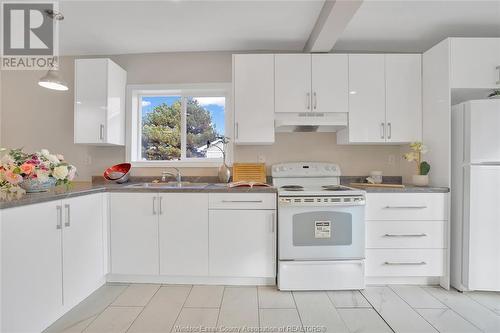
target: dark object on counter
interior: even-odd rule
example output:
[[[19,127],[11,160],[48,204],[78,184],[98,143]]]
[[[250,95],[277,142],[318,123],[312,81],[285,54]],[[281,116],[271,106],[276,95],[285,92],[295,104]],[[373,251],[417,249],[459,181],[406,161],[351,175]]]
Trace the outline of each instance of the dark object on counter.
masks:
[[[129,176],[131,168],[131,164],[129,163],[121,163],[123,164],[118,164],[106,169],[103,175],[104,178],[111,181],[114,181],[119,184],[125,183],[129,180]]]

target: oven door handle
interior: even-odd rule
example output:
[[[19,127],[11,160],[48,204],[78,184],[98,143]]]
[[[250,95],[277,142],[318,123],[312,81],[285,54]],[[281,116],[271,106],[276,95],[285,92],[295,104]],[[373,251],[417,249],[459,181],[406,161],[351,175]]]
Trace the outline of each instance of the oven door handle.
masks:
[[[390,262],[386,261],[385,263],[384,261],[384,265],[407,265],[405,266],[412,265],[424,265],[428,264],[424,261],[418,262]]]

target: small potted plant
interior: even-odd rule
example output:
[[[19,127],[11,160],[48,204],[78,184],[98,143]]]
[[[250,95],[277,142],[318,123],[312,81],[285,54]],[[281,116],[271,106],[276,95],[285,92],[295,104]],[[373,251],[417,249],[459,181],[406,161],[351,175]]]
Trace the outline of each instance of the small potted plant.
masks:
[[[413,185],[420,186],[428,186],[429,182],[429,173],[431,168],[429,163],[425,161],[422,161],[422,155],[427,152],[427,147],[421,142],[412,142],[410,146],[411,151],[403,156],[404,159],[410,162],[416,162],[417,170],[417,174],[412,176],[412,181]]]
[[[500,99],[500,89],[496,89],[492,91],[488,96],[488,98],[493,99]]]

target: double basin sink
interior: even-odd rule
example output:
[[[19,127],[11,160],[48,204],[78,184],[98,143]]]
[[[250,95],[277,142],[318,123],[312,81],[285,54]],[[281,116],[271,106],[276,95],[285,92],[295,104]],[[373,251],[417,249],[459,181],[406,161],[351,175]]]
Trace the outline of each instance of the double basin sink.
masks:
[[[128,188],[157,189],[203,189],[209,186],[213,186],[224,187],[228,184],[215,184],[207,183],[185,182],[169,182],[163,183],[161,182],[157,183],[151,182],[146,183],[138,183],[125,186]]]

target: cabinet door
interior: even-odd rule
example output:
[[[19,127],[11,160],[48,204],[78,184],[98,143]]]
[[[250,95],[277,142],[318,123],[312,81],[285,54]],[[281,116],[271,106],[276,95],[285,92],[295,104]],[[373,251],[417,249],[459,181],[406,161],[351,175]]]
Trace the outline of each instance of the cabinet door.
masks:
[[[68,199],[63,201],[64,216],[63,233],[63,272],[64,304],[66,308],[70,308],[77,304],[89,295],[101,285],[104,276],[103,257],[103,233],[102,225],[103,221],[102,210],[102,194],[95,194]]]
[[[500,38],[452,38],[450,45],[451,62],[450,63],[451,88],[496,88],[500,87],[500,77],[499,70],[495,67],[500,66]]]
[[[108,59],[107,58],[108,66],[107,74],[108,78],[107,83],[107,89],[108,93],[107,98],[107,108],[106,129],[105,136],[107,144],[121,145],[125,145],[125,100],[127,76],[127,72],[115,63]]]
[[[293,113],[308,112],[312,110],[311,82],[311,54],[275,54],[275,112],[291,112]]]
[[[233,79],[234,101],[235,133],[235,143],[239,144],[250,143],[248,144],[270,143],[274,143],[274,55],[270,54],[264,54],[253,55],[233,55]]]
[[[105,142],[106,111],[108,102],[107,99],[107,63],[106,59],[77,59],[75,62],[75,94],[74,137],[75,143],[81,143],[100,144]]]
[[[111,234],[111,273],[118,274],[157,275],[159,271],[158,223],[158,198],[157,194],[149,193],[111,193],[110,198]]]
[[[348,112],[348,56],[345,54],[312,54],[312,110],[316,112],[328,113],[329,112]]]
[[[421,89],[422,85],[421,76],[421,55],[415,54],[387,54],[385,58],[386,96],[386,136],[387,142],[403,143],[417,141],[421,141],[422,131],[422,98]]]
[[[59,200],[46,203],[36,204],[3,210],[1,225],[1,253],[2,279],[1,284],[2,296],[2,332],[40,332],[50,325],[61,314],[63,305],[62,290],[62,253],[61,249],[62,233],[59,226],[61,222],[60,214],[61,208]]]
[[[209,251],[210,265],[209,270],[211,276],[242,277],[275,277],[276,244],[275,211],[269,210],[209,210]]]
[[[167,193],[165,194],[160,194],[160,218],[159,222],[160,242],[160,275],[166,275],[195,276],[208,276],[208,193]],[[186,209],[186,203],[189,203],[190,207],[197,207],[194,209]]]
[[[372,143],[385,142],[385,80],[384,55],[379,55],[357,54],[355,55],[349,55],[349,142],[354,143]]]

